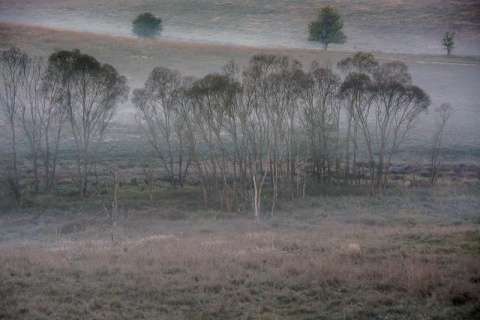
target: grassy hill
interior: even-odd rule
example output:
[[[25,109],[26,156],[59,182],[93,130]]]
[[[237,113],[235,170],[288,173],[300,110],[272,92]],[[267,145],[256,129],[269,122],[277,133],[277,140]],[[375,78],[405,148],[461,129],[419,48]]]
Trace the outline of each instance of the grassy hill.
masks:
[[[184,75],[200,77],[213,72],[218,72],[227,61],[234,59],[241,65],[246,65],[253,55],[262,52],[287,55],[302,62],[306,67],[314,60],[334,68],[337,62],[353,53],[345,51],[325,51],[313,49],[271,48],[204,43],[195,43],[163,39],[141,39],[53,29],[24,24],[0,23],[1,49],[6,49],[13,45],[33,55],[48,56],[57,49],[78,49],[114,66],[121,73],[127,76],[131,89],[141,87],[153,67],[161,66],[178,70]],[[453,162],[467,161],[476,163],[480,162],[480,143],[476,137],[480,135],[478,104],[480,93],[477,89],[480,85],[480,57],[435,55],[421,55],[386,53],[376,52],[374,56],[382,62],[394,60],[402,60],[409,66],[414,82],[426,91],[433,100],[432,109],[444,102],[450,102],[455,109],[451,121],[453,128],[446,142],[448,161]],[[426,140],[431,134],[429,130],[433,121],[429,114],[424,114],[421,121],[425,124],[421,126],[412,134],[426,139],[414,139],[407,148],[419,155],[425,147],[421,142]],[[118,119],[131,119],[132,106],[128,102],[120,108]]]
[[[132,36],[130,23],[139,12],[149,11],[162,17],[164,24],[163,38],[188,42],[208,42],[269,47],[298,48],[319,48],[317,44],[307,41],[307,26],[309,21],[315,19],[318,7],[322,4],[329,3],[339,8],[345,20],[345,32],[348,37],[347,44],[340,46],[332,46],[333,50],[354,50],[392,52],[442,54],[441,39],[444,33],[449,30],[456,31],[456,45],[455,54],[468,55],[480,55],[480,9],[477,0],[436,0],[418,1],[412,0],[394,1],[362,0],[358,1],[332,0],[319,2],[315,0],[266,0],[258,1],[200,0],[192,2],[187,0],[139,1],[132,0],[120,1],[109,0],[63,1],[38,1],[18,0],[14,1],[2,0],[0,4],[0,21],[23,22],[51,27],[113,35]]]

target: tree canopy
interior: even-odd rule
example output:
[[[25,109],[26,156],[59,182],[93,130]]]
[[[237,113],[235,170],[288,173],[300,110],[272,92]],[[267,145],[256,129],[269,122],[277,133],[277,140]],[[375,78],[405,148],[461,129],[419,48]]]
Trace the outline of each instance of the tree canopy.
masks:
[[[443,39],[442,40],[442,44],[445,50],[447,50],[447,55],[450,56],[451,52],[454,48],[454,44],[455,44],[454,40],[455,32],[453,32],[447,31],[444,35]]]
[[[139,37],[148,38],[153,38],[161,32],[163,27],[161,18],[156,17],[148,12],[140,14],[132,21],[132,29],[133,33]]]
[[[329,43],[342,44],[346,42],[347,36],[342,32],[343,27],[343,23],[340,12],[334,7],[330,5],[326,5],[319,8],[319,13],[317,19],[309,23],[309,40],[313,41],[317,41],[323,44],[325,50],[327,50]]]
[[[75,179],[79,187],[79,193],[82,198],[86,195],[87,181],[93,165],[93,161],[102,142],[107,128],[118,104],[127,99],[129,90],[126,77],[121,75],[109,64],[102,64],[92,56],[82,53],[78,49],[71,51],[58,51],[50,55],[48,62],[47,78],[58,87],[57,102],[61,109],[65,110],[67,119],[76,149],[77,173]]]

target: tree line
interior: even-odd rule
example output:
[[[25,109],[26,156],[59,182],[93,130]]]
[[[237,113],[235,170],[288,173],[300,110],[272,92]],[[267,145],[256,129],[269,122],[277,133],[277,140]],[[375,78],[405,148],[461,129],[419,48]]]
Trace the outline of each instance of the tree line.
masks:
[[[22,207],[24,198],[19,173],[17,154],[20,136],[26,139],[32,161],[32,176],[34,194],[41,192],[50,193],[56,180],[59,151],[63,141],[70,139],[74,141],[75,168],[70,175],[78,188],[79,195],[85,198],[87,190],[87,180],[92,168],[94,158],[103,140],[106,131],[119,102],[127,101],[129,89],[126,78],[120,75],[111,65],[99,63],[94,57],[82,53],[78,50],[54,52],[47,60],[37,57],[30,57],[16,47],[1,53],[0,62],[0,120],[4,129],[5,140],[9,144],[11,156],[6,161],[6,180],[17,207]]]
[[[217,201],[222,210],[232,212],[251,206],[257,218],[265,207],[273,215],[280,199],[304,196],[309,184],[358,183],[360,178],[366,178],[372,194],[380,193],[388,181],[388,170],[399,147],[430,103],[429,96],[420,88],[414,85],[406,65],[398,60],[381,64],[369,53],[359,52],[337,63],[337,72],[314,61],[306,68],[298,61],[282,55],[259,54],[252,57],[243,69],[234,61],[228,61],[219,72],[196,79],[164,67],[156,67],[150,73],[143,87],[133,90],[131,99],[136,109],[135,120],[142,132],[142,136],[156,156],[171,187],[182,188],[187,183],[197,184],[203,195],[204,205]],[[8,166],[8,180],[21,201],[21,189],[16,166],[16,136],[22,134],[27,136],[32,156],[35,191],[40,192],[39,183],[43,180],[42,192],[49,192],[55,180],[55,172],[61,140],[69,138],[75,142],[76,171],[73,175],[81,197],[87,196],[87,184],[97,152],[118,103],[126,101],[129,90],[125,77],[118,74],[114,68],[76,50],[55,52],[48,59],[30,58],[15,48],[1,53],[1,120],[8,125],[12,157]],[[262,203],[264,192],[268,192],[268,203]],[[42,178],[38,173],[41,166]]]

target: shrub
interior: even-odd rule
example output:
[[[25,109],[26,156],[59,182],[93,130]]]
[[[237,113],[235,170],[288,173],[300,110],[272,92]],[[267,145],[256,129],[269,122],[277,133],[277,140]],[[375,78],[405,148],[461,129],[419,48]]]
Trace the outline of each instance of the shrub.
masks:
[[[140,37],[149,38],[153,38],[161,32],[162,28],[162,20],[154,16],[148,12],[146,12],[139,15],[135,18],[132,23],[133,25],[132,29],[133,33]]]

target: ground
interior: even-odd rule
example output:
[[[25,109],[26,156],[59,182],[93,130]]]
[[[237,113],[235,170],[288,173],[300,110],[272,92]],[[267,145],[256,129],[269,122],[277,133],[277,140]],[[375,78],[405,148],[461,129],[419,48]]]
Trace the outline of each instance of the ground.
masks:
[[[0,217],[0,296],[0,319],[59,319],[67,317],[81,319],[209,319],[213,318],[230,319],[475,319],[480,315],[480,242],[478,181],[465,181],[453,186],[440,186],[433,188],[399,188],[379,198],[347,196],[310,197],[284,203],[276,216],[263,218],[258,226],[248,214],[233,218],[214,211],[183,212],[179,208],[154,205],[149,209],[128,209],[128,202],[120,203],[119,225],[113,226],[100,206],[75,204],[60,214],[10,213]]]

